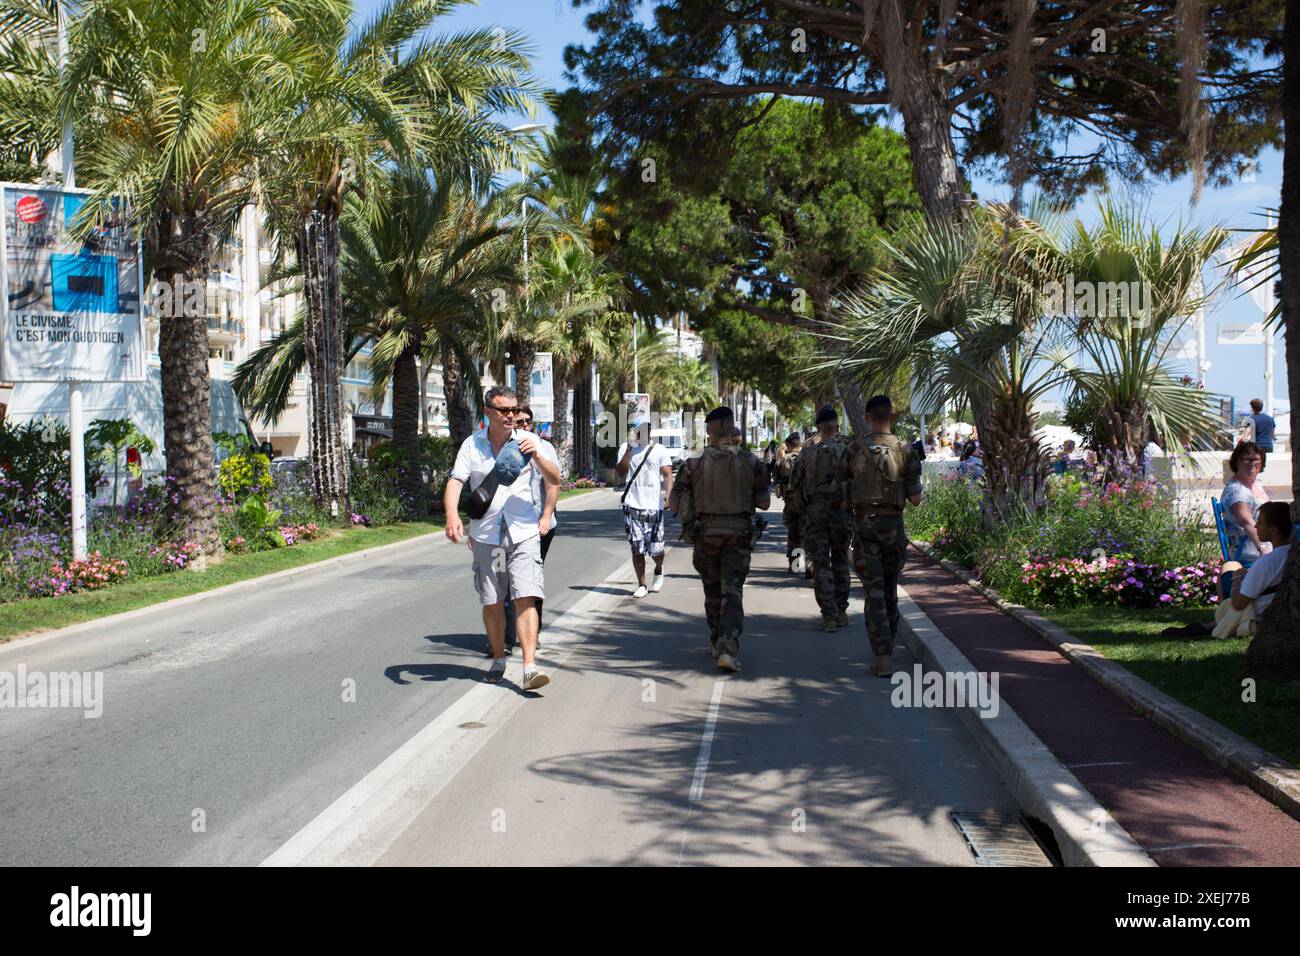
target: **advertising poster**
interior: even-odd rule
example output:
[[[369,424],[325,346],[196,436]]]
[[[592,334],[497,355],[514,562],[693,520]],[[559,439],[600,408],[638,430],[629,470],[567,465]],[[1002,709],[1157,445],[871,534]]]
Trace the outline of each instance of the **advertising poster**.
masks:
[[[0,308],[3,337],[0,347],[0,379],[18,382],[112,382],[144,380],[145,368],[141,302],[143,289],[138,241],[127,231],[125,214],[92,231],[82,242],[72,238],[68,228],[87,197],[84,191],[5,184],[0,185],[0,210],[4,219],[0,233],[0,277],[6,294]]]

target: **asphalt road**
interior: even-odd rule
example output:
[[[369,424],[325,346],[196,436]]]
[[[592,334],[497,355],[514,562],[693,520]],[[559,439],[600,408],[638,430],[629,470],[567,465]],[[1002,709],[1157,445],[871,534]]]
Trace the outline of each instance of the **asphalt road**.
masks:
[[[764,543],[751,580],[743,675],[718,680],[700,626],[701,593],[684,548],[670,552],[668,587],[634,606],[616,497],[600,492],[566,502],[547,566],[547,655],[554,682],[539,695],[519,692],[517,657],[504,686],[482,684],[484,640],[466,550],[446,543],[406,545],[379,558],[213,599],[135,621],[0,648],[0,670],[103,672],[105,709],[97,720],[70,709],[0,709],[0,860],[9,865],[344,863],[972,863],[947,814],[952,809],[1013,811],[1006,789],[950,711],[890,708],[888,683],[864,676],[860,600],[850,630],[830,637],[811,630],[811,594],[782,572],[778,542]]]

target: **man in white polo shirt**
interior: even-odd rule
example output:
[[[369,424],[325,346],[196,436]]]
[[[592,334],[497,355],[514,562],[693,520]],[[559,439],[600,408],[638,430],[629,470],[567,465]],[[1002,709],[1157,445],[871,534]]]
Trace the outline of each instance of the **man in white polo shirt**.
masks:
[[[524,673],[523,690],[536,690],[549,682],[549,677],[535,666],[538,629],[537,601],[545,596],[539,538],[550,530],[555,499],[548,495],[540,514],[533,497],[533,470],[539,470],[548,486],[559,484],[559,471],[553,461],[539,453],[538,439],[526,431],[515,432],[514,421],[520,407],[513,389],[495,386],[484,396],[489,426],[462,442],[445,492],[446,536],[455,544],[464,539],[465,531],[459,513],[460,490],[467,482],[473,492],[495,471],[501,480],[483,517],[471,520],[470,533],[475,580],[493,660],[486,680],[498,684],[506,674],[504,600],[509,595],[515,611],[516,637],[522,649]]]
[[[649,438],[651,427],[648,418],[634,421],[628,443],[623,444],[618,451],[617,474],[627,480],[622,500],[625,522],[638,584],[633,594],[636,598],[645,597],[648,592],[645,580],[645,559],[648,554],[654,562],[654,577],[650,590],[657,592],[663,587],[664,542],[665,538],[663,504],[671,490],[673,482],[671,457],[667,450]]]

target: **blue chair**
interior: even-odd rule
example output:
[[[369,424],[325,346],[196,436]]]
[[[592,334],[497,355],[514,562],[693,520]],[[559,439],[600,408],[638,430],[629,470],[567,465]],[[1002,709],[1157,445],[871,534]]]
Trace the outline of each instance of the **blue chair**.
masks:
[[[1210,498],[1223,561],[1235,560],[1247,565],[1241,558],[1245,545],[1244,539],[1239,544],[1234,555],[1230,558],[1230,543],[1222,507],[1218,498]],[[1220,585],[1223,595],[1230,595],[1232,588],[1232,572],[1220,574]]]

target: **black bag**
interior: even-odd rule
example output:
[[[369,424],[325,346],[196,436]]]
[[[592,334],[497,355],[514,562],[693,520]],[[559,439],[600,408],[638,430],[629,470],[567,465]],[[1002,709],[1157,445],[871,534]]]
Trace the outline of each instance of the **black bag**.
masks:
[[[472,490],[465,503],[465,510],[472,519],[481,519],[489,509],[500,484],[500,479],[494,468],[487,475],[477,488]]]

